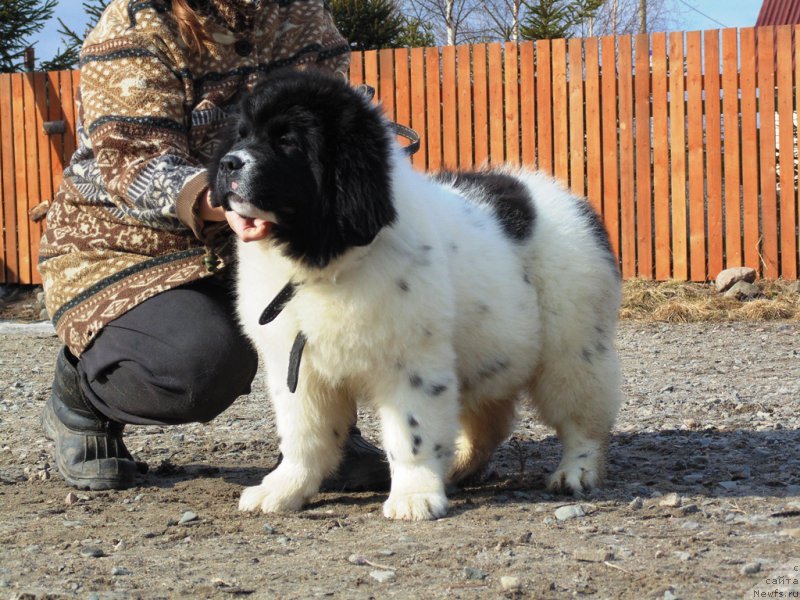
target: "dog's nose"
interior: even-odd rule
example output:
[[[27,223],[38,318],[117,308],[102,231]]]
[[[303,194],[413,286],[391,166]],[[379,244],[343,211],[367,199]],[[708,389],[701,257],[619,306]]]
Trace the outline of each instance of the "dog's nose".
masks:
[[[220,161],[220,166],[223,171],[236,171],[242,168],[245,164],[243,160],[236,154],[231,153],[224,155]]]

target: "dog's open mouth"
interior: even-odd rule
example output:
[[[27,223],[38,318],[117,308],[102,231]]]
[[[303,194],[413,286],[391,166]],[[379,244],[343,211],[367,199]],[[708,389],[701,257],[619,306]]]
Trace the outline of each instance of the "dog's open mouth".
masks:
[[[272,226],[277,223],[277,218],[274,213],[267,211],[263,211],[255,207],[240,196],[231,192],[228,196],[228,201],[232,214],[228,218],[233,220],[238,226],[237,230],[251,234],[256,234],[260,238],[268,237]]]

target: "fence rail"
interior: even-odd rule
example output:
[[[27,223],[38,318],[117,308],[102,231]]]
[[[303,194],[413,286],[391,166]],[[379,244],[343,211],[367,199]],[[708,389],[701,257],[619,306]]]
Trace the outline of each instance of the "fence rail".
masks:
[[[352,55],[351,82],[371,84],[388,115],[422,133],[422,149],[411,159],[418,168],[432,171],[511,163],[545,170],[588,199],[602,215],[625,277],[706,281],[726,267],[746,265],[756,268],[765,278],[798,278],[797,111],[796,82],[800,75],[800,60],[795,60],[794,26],[648,34],[646,35],[372,51]],[[34,260],[41,230],[27,218],[29,208],[52,195],[74,143],[74,98],[78,74],[62,73],[0,75],[0,137],[2,141],[2,245],[0,281],[27,283],[38,281]],[[46,136],[42,122],[60,119],[67,121],[65,134]]]

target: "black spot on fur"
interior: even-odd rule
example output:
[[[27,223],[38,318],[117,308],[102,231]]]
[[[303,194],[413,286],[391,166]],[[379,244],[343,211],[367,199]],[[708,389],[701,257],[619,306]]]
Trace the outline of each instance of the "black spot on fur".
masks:
[[[603,354],[607,352],[608,349],[606,345],[602,342],[597,342],[595,346],[595,350],[599,353]]]
[[[523,281],[528,285],[532,285],[532,283],[529,276],[527,272],[524,272],[523,275]]]
[[[419,451],[420,450],[416,447],[413,447],[412,449],[412,453],[414,456],[418,455]]]
[[[409,426],[413,427],[417,427],[419,424],[415,417],[413,415],[409,415],[408,418],[408,422]]]
[[[402,279],[401,279],[397,281],[397,284],[400,290],[404,292],[408,292],[410,288],[408,282]]]
[[[578,459],[584,459],[588,458],[590,454],[588,451],[577,456]]]
[[[507,370],[510,365],[509,361],[505,359],[498,359],[493,362],[486,364],[479,369],[478,376],[481,379],[486,379],[497,375]]]
[[[440,395],[445,392],[448,388],[448,386],[443,384],[434,384],[426,390],[428,394],[435,397]]]
[[[414,435],[413,438],[413,444],[415,447],[419,447],[420,446],[422,442],[422,438],[418,435]]]
[[[592,363],[592,353],[590,349],[585,347],[584,347],[582,351],[582,357],[584,361],[590,364]]]
[[[435,444],[433,448],[433,449],[435,452],[439,452],[442,448],[441,444]]]
[[[479,313],[484,314],[486,314],[490,312],[490,310],[489,306],[483,303],[478,303],[477,308]]]
[[[313,268],[322,268],[349,249],[371,243],[380,230],[394,223],[397,215],[390,194],[390,161],[392,141],[380,109],[370,103],[343,80],[322,71],[286,69],[275,71],[242,100],[237,116],[232,120],[208,167],[214,205],[231,208],[230,200],[236,198],[261,211],[275,213],[278,222],[271,227],[270,238],[280,244],[287,256]],[[248,161],[221,161],[231,152],[247,153]],[[235,195],[231,190],[231,182],[237,183]]]
[[[338,430],[334,429],[333,432],[334,437],[337,439],[341,438],[340,437],[340,434]]]
[[[409,382],[412,388],[418,388],[422,386],[423,382],[422,378],[416,373],[409,374]]]
[[[456,243],[452,242],[451,242],[449,246],[450,250],[454,253],[458,251],[458,246]]]
[[[509,238],[518,242],[525,241],[531,235],[536,216],[535,209],[527,187],[515,177],[502,173],[490,171],[476,172],[440,173],[435,177],[440,181],[449,183],[472,200],[480,199],[491,206],[498,221]],[[477,194],[472,190],[480,190]]]

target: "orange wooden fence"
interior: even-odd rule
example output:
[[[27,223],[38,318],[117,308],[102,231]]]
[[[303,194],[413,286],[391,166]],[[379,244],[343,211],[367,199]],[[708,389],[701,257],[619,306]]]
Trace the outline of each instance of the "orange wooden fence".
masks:
[[[794,60],[793,26],[770,28],[694,32],[432,48],[371,51],[352,55],[351,81],[371,84],[389,116],[421,133],[422,149],[411,159],[418,168],[432,171],[509,163],[541,169],[557,177],[578,194],[585,195],[602,215],[625,277],[706,281],[728,266],[755,266],[765,278],[798,278],[797,111],[796,82],[800,75],[800,60]],[[0,135],[2,139],[2,245],[0,281],[36,283],[35,257],[40,231],[27,217],[27,209],[52,195],[73,145],[75,73],[63,73],[0,75]],[[42,133],[43,121],[66,119],[67,133],[48,137]]]

